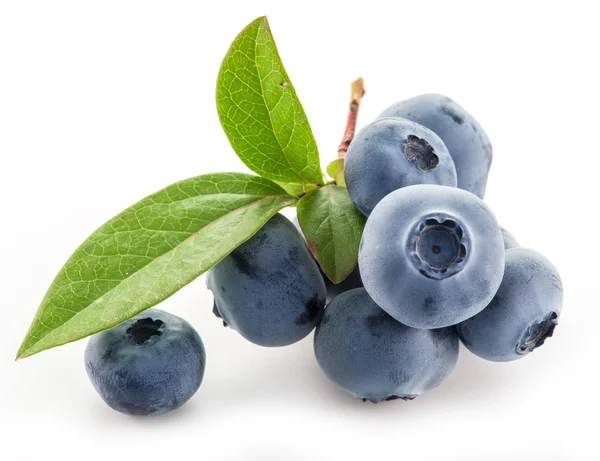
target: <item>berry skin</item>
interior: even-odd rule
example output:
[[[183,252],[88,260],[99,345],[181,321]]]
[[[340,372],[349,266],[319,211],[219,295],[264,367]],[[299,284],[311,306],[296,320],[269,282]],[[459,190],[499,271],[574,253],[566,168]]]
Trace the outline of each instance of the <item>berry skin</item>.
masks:
[[[364,286],[376,303],[398,321],[415,328],[438,328],[454,325],[480,312],[489,304],[501,283],[504,270],[505,253],[502,234],[493,214],[486,204],[474,195],[461,189],[432,185],[419,185],[402,188],[386,196],[373,211],[366,223],[359,252],[359,265]]]
[[[375,304],[363,287],[345,292],[334,299],[327,307],[322,321],[317,327],[314,338],[314,349],[318,364],[332,382],[358,399],[368,400],[375,403],[396,398],[411,399],[437,386],[449,376],[455,366],[458,355],[458,338],[454,328],[431,330],[416,329],[400,324]]]
[[[507,230],[501,226],[501,230],[503,237],[505,250],[521,247],[520,246],[518,242],[514,236]]]
[[[425,126],[437,134],[445,144],[455,164],[458,180],[458,187],[466,190],[476,195],[480,198],[484,198],[488,174],[493,156],[491,143],[480,124],[463,108],[451,99],[445,96],[437,94],[425,94],[396,103],[384,111],[379,118],[396,117],[408,119]]]
[[[485,359],[493,361],[509,361],[521,358],[543,344],[546,339],[552,335],[562,310],[563,289],[559,273],[553,265],[542,255],[532,250],[524,248],[517,248],[506,251],[506,266],[503,281],[496,295],[487,308],[475,316],[457,325],[457,331],[464,345],[473,353]]]
[[[205,368],[205,351],[201,338],[191,325],[181,318],[158,309],[150,309],[115,327],[92,336],[87,345],[85,353],[85,362],[88,375],[96,390],[110,407],[125,414],[139,416],[154,416],[176,409],[194,395],[202,381]]]
[[[423,126],[404,119],[391,118],[378,120],[364,127],[355,137],[349,147],[345,158],[344,169],[345,179],[349,194],[354,204],[367,217],[379,201],[389,193],[400,188],[417,184],[436,184],[456,187],[457,181],[455,166],[445,145],[437,135]]]
[[[321,318],[326,299],[326,288],[318,267],[309,252],[305,240],[292,223],[281,214],[277,214],[252,237],[210,270],[207,275],[207,286],[212,291],[215,300],[214,311],[225,323],[255,344],[271,347],[284,346],[297,342],[309,334]]]

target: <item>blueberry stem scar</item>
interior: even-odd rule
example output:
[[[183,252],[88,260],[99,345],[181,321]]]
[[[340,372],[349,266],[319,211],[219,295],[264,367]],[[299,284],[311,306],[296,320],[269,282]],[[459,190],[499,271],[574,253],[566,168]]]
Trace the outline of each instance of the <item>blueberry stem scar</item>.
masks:
[[[439,162],[439,159],[431,145],[424,139],[422,139],[414,135],[409,135],[404,146],[404,155],[410,162],[414,161],[418,169],[424,172],[429,172],[435,170]]]
[[[551,315],[540,322],[535,323],[529,327],[524,337],[521,341],[517,348],[518,353],[523,354],[530,352],[544,344],[545,340],[553,335],[555,327],[556,328],[558,316],[556,312],[552,312]]]
[[[433,226],[425,229],[421,234],[417,242],[417,250],[421,258],[427,261],[433,267],[440,268],[447,267],[455,261],[459,253],[459,244],[457,238],[443,226]],[[423,255],[422,250],[423,242],[431,231],[445,232],[451,239],[454,247],[450,257],[441,264],[437,264],[432,261],[428,261],[427,257]],[[441,250],[441,246],[437,244],[433,244],[431,248],[432,253],[436,255],[440,254]]]
[[[416,225],[408,242],[408,250],[411,254],[413,262],[417,267],[421,274],[429,278],[440,279],[449,277],[462,270],[470,246],[469,241],[460,223],[447,217],[431,217],[423,219]]]
[[[154,320],[149,317],[147,318],[139,319],[125,331],[135,343],[139,345],[145,343],[153,336],[158,336],[162,335],[161,327],[165,324],[160,320]]]

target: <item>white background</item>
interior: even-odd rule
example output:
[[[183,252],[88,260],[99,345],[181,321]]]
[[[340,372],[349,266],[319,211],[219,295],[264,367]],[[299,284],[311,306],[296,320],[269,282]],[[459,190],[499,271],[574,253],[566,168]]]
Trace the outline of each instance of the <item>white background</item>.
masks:
[[[593,2],[433,2],[414,0],[347,2],[267,1],[167,2],[3,1],[0,5],[0,326],[0,460],[183,459],[265,461],[352,460],[538,461],[600,459],[597,436],[599,404],[598,273],[599,105],[598,46],[600,35]],[[118,414],[105,405],[89,383],[83,364],[85,340],[14,363],[14,356],[47,287],[68,256],[96,227],[135,201],[177,180],[214,171],[245,171],[220,128],[214,102],[215,82],[220,62],[236,34],[256,16],[267,14],[283,59],[307,113],[320,148],[323,165],[333,158],[343,131],[351,80],[363,75],[367,89],[359,120],[361,127],[394,101],[426,92],[447,93],[477,117],[491,137],[495,155],[486,198],[501,222],[525,245],[543,252],[562,272],[565,290],[564,313],[554,338],[534,354],[518,362],[499,364],[482,361],[463,350],[454,374],[438,388],[412,402],[364,404],[337,390],[321,373],[313,357],[311,339],[283,349],[267,349],[252,345],[211,316],[212,299],[201,277],[160,306],[189,320],[204,338],[208,360],[204,384],[182,409],[159,418],[137,419]]]

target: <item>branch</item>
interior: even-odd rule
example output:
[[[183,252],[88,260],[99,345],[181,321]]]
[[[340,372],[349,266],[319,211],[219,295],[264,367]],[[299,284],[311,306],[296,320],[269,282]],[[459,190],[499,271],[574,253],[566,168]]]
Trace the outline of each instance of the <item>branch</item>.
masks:
[[[365,93],[364,86],[364,82],[361,77],[352,83],[351,101],[349,106],[349,110],[345,132],[341,142],[338,148],[338,158],[344,158],[351,142],[354,137],[356,128],[356,123],[361,100]]]

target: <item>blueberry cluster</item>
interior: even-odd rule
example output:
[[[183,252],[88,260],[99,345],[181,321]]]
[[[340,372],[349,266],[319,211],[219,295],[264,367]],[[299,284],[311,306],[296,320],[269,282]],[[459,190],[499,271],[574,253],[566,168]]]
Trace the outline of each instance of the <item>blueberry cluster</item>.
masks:
[[[375,402],[397,398],[410,399],[438,385],[450,374],[457,360],[459,339],[471,352],[487,360],[508,361],[521,358],[540,346],[553,333],[562,309],[562,282],[556,269],[542,254],[521,247],[510,233],[499,226],[491,210],[483,201],[492,155],[491,145],[484,131],[471,115],[449,98],[438,95],[422,95],[393,105],[381,114],[380,118],[360,131],[350,145],[345,162],[345,179],[351,199],[359,210],[368,217],[359,251],[360,283],[335,297],[327,306],[323,319],[316,329],[314,344],[317,361],[328,377],[341,388],[358,398]]]
[[[543,255],[521,247],[510,233],[501,227],[483,199],[492,156],[491,144],[478,122],[454,101],[440,95],[424,95],[395,104],[357,134],[347,150],[344,173],[349,195],[356,207],[368,217],[360,245],[358,266],[341,284],[331,284],[314,259],[297,224],[277,213],[252,237],[208,271],[206,282],[214,297],[213,314],[252,343],[270,347],[290,345],[307,336],[316,327],[313,346],[319,366],[334,383],[357,398],[374,402],[397,399],[411,399],[437,386],[451,374],[458,357],[459,339],[471,352],[491,361],[510,361],[526,356],[552,335],[562,309],[562,284],[557,270]],[[202,382],[206,355],[199,335],[185,320],[153,308],[112,329],[91,338],[85,356],[87,372],[99,393],[111,407],[126,414],[155,415],[177,408],[194,394]]]

